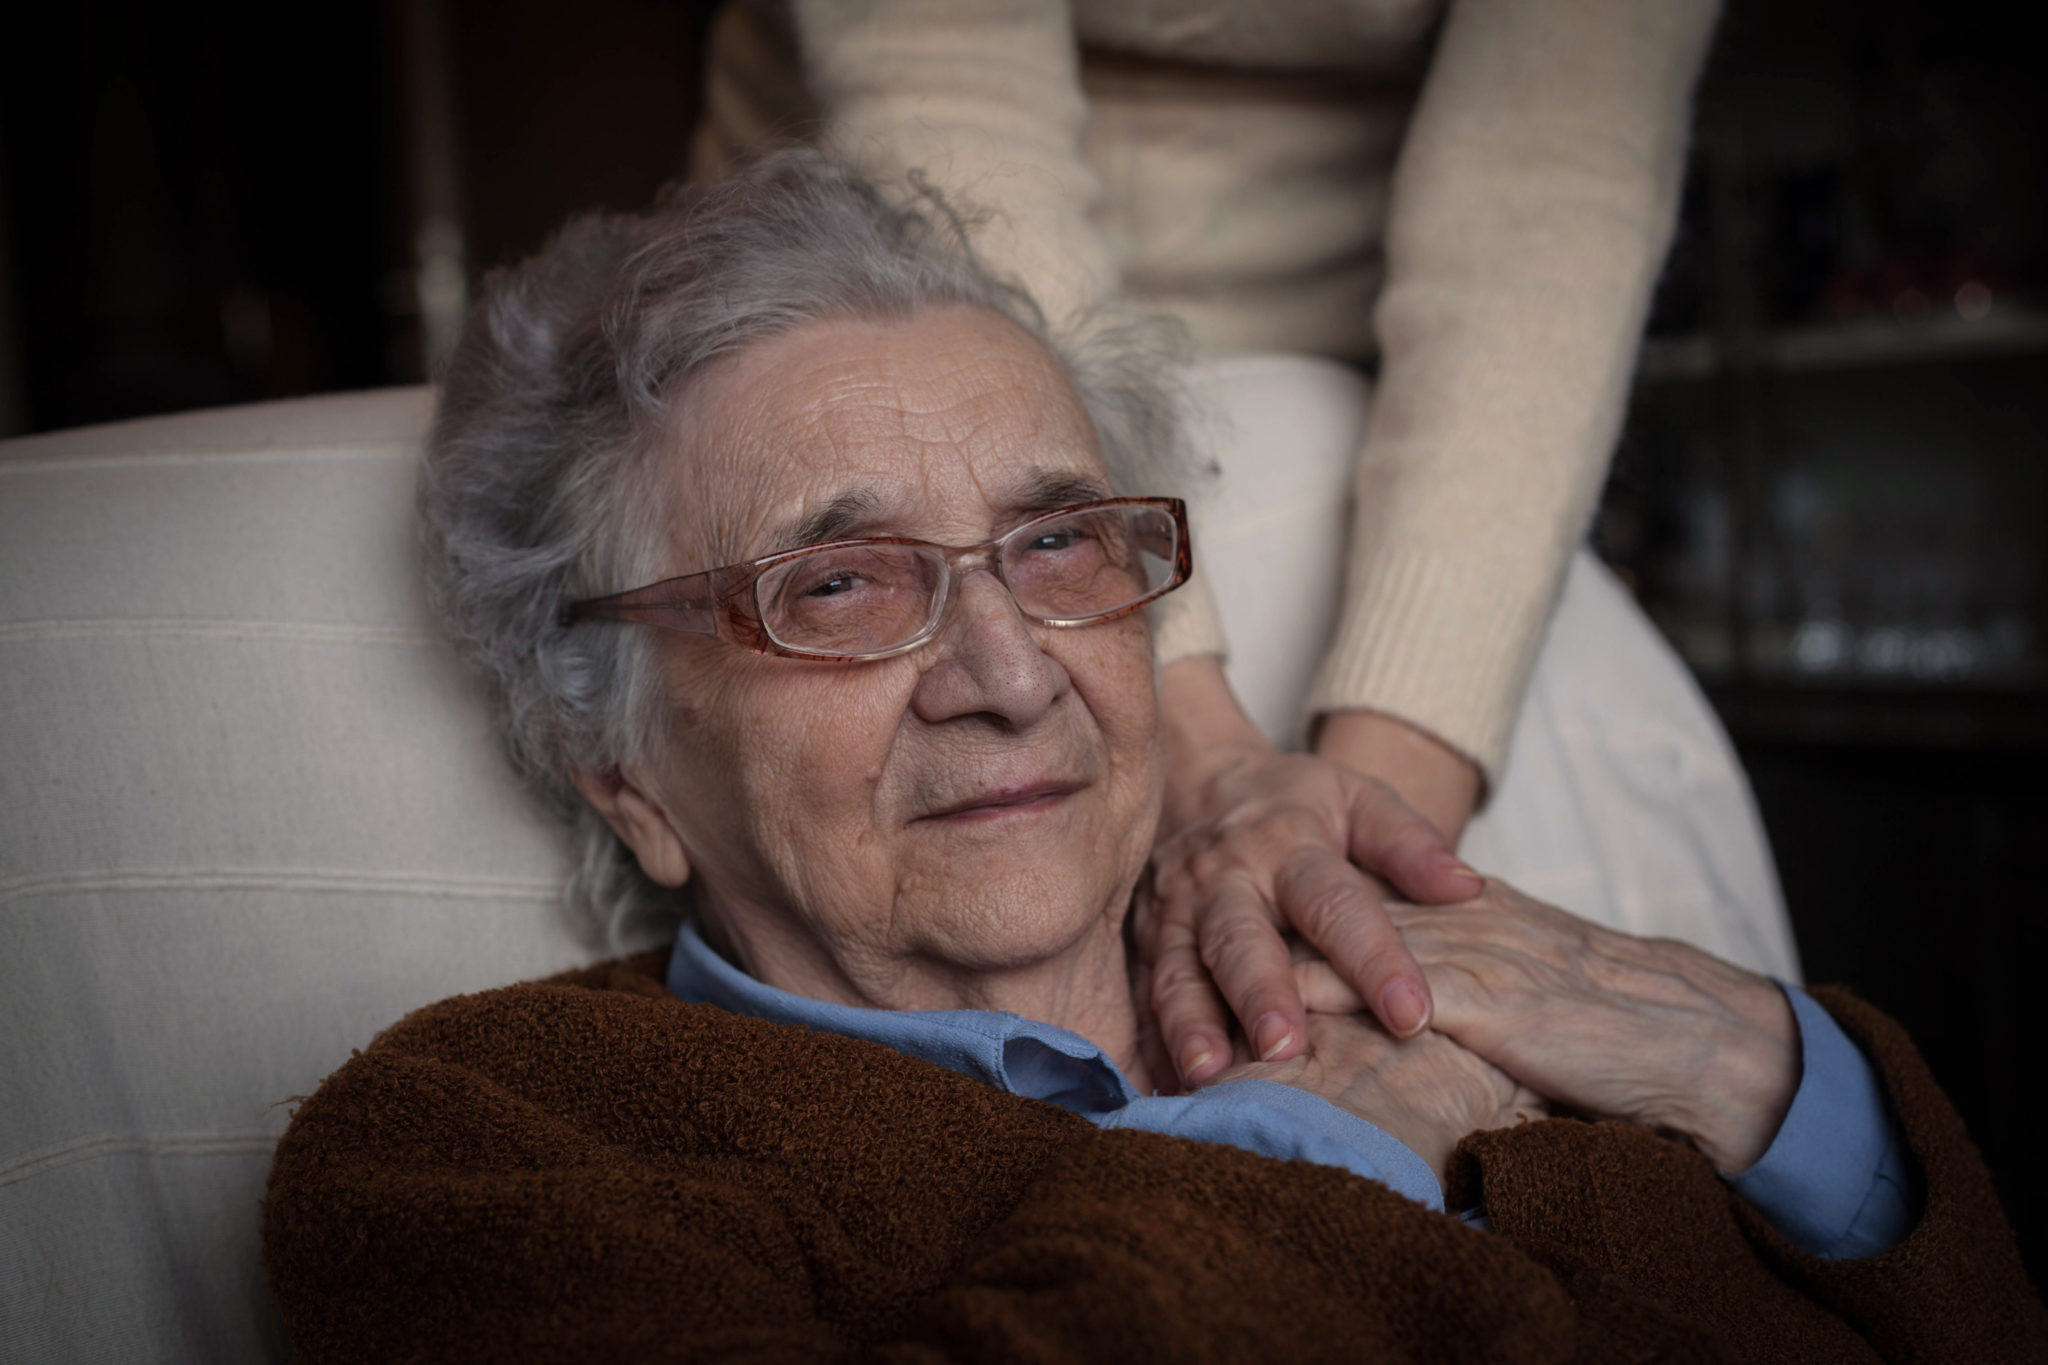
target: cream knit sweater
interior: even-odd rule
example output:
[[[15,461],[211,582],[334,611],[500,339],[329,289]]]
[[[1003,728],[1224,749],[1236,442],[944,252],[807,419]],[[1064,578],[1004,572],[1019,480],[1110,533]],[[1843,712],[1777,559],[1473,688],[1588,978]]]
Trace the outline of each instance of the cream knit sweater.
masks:
[[[1309,701],[1312,712],[1360,708],[1388,713],[1439,737],[1494,777],[1569,554],[1584,532],[1623,413],[1640,328],[1675,215],[1691,95],[1715,16],[1712,0],[740,0],[715,25],[695,174],[715,175],[738,154],[788,136],[818,136],[885,181],[917,170],[958,200],[990,212],[976,243],[993,266],[1025,281],[1055,324],[1115,291],[1182,316],[1200,344],[1379,356],[1379,386],[1354,484],[1355,516],[1344,612]],[[1207,594],[1183,593],[1160,627],[1163,660],[1223,647]]]

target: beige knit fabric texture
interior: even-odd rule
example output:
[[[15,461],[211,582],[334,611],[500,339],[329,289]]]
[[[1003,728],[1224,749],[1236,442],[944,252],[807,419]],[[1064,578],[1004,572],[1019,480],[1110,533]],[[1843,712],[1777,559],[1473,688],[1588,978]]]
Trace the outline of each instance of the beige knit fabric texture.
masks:
[[[1027,283],[1056,324],[1116,292],[1180,315],[1202,346],[1293,350],[1381,360],[1379,393],[1357,465],[1346,605],[1308,704],[1311,712],[1358,708],[1387,712],[1442,738],[1497,779],[1513,718],[1570,552],[1583,535],[1623,414],[1638,338],[1675,216],[1693,88],[1716,16],[1711,0],[787,0],[743,0],[715,26],[695,174],[715,175],[741,153],[783,137],[817,135],[877,176],[899,182],[914,171],[987,215],[976,241],[990,263]],[[1183,593],[1159,625],[1163,659],[1223,648],[1207,592]]]

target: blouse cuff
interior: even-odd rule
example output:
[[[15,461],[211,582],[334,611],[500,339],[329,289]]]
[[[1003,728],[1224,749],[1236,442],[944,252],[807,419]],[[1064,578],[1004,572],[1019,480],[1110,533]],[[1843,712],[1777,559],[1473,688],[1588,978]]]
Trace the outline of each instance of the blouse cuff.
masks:
[[[1872,1256],[1898,1243],[1910,1229],[1913,1213],[1913,1166],[1873,1068],[1826,1011],[1801,990],[1781,984],[1795,1014],[1800,1036],[1802,1076],[1792,1104],[1771,1145],[1755,1164],[1728,1182],[1790,1241],[1809,1254],[1828,1260]]]
[[[1444,1209],[1443,1189],[1433,1169],[1417,1154],[1386,1131],[1303,1089],[1266,1080],[1243,1079],[1219,1083],[1180,1097],[1148,1097],[1105,1119],[1104,1127],[1138,1128],[1182,1138],[1228,1145],[1283,1160],[1302,1160],[1347,1170],[1438,1212]]]

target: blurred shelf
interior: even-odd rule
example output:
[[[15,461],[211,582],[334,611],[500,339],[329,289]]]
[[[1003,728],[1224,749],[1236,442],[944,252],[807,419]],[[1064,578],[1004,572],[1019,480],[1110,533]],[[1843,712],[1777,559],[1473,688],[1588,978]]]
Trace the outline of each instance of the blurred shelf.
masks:
[[[1792,679],[1703,679],[1705,693],[1736,741],[1824,746],[2027,750],[2048,748],[2048,683],[1914,686],[1909,684]]]
[[[1952,318],[1909,324],[1883,320],[1774,329],[1758,336],[1754,360],[1759,368],[1792,371],[1827,370],[2048,352],[2048,311],[2009,306],[1975,320]],[[1644,345],[1638,372],[1645,379],[1699,379],[1718,374],[1727,357],[1717,339],[1704,333],[1649,339]]]

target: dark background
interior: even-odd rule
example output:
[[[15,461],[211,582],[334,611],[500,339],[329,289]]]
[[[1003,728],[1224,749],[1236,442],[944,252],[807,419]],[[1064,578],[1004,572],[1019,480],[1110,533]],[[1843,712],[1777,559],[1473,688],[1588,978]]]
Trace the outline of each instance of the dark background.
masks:
[[[1910,1026],[1990,1160],[2038,1284],[2048,1268],[2048,1192],[2027,1119],[2048,1060],[2048,1027],[2030,1003],[2048,944],[2040,868],[2048,811],[2038,774],[2048,750],[2048,302],[2043,160],[2048,120],[2041,23],[1993,0],[1732,0],[1701,99],[1684,216],[1595,539],[1695,669],[1750,765],[1811,980],[1847,982]],[[482,270],[534,247],[567,212],[594,205],[633,208],[683,170],[697,103],[703,0],[426,0],[377,6],[232,8],[79,0],[0,45],[0,436],[181,409],[423,379]]]

